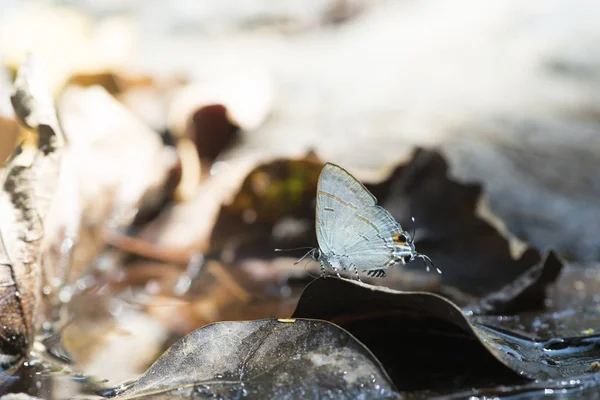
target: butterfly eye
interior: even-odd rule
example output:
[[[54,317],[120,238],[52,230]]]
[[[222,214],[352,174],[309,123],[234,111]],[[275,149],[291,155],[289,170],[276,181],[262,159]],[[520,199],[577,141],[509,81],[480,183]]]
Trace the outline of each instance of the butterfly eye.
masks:
[[[412,257],[410,256],[404,256],[406,257],[402,257],[402,262],[405,264],[410,263],[408,262],[412,261]]]
[[[321,252],[318,248],[313,251],[312,256],[315,261],[320,261],[321,256]]]
[[[395,243],[401,246],[406,246],[408,239],[405,235],[401,233],[396,233],[398,234],[394,234],[393,239],[394,243]]]

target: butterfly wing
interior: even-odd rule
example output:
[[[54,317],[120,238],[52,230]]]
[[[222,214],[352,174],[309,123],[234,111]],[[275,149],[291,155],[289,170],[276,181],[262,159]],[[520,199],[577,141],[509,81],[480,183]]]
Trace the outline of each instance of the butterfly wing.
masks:
[[[379,206],[371,206],[360,209],[353,213],[352,218],[345,221],[346,231],[345,235],[346,239],[342,251],[347,259],[345,263],[360,270],[367,271],[387,268],[399,261],[403,257],[410,257],[415,251],[413,243],[405,243],[404,231],[401,226],[388,211]]]
[[[340,229],[344,227],[343,222],[350,219],[355,212],[362,208],[376,205],[376,199],[363,185],[344,169],[334,164],[327,163],[320,174],[317,189],[316,220],[316,233],[319,246],[326,253],[334,249],[338,252],[338,246],[346,237]]]

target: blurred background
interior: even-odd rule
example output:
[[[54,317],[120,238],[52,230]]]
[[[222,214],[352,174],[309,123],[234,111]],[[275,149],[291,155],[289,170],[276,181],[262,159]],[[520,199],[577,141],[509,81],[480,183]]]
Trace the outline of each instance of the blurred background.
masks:
[[[77,184],[77,197],[64,188],[57,196],[66,201],[55,217],[61,237],[78,237],[79,249],[70,262],[81,270],[93,266],[121,278],[123,271],[110,271],[115,259],[98,257],[98,249],[105,245],[96,235],[102,225],[117,228],[134,224],[134,232],[147,242],[131,243],[116,235],[108,242],[147,257],[188,267],[170,275],[158,264],[129,265],[127,283],[141,282],[151,294],[163,283],[185,294],[199,268],[190,254],[204,253],[215,239],[212,230],[220,208],[240,186],[251,168],[274,159],[312,157],[341,164],[365,182],[376,183],[388,178],[395,167],[408,160],[416,147],[435,148],[445,156],[451,175],[460,182],[481,184],[491,209],[512,234],[541,250],[556,249],[567,259],[588,262],[600,257],[600,3],[593,0],[497,0],[491,3],[474,0],[290,0],[277,2],[261,0],[80,0],[46,1],[0,0],[0,157],[5,160],[24,134],[16,122],[9,99],[16,70],[28,52],[34,52],[43,64],[47,82],[55,98],[59,119],[69,142],[68,170]],[[172,313],[173,299],[154,295],[153,304],[163,301],[171,306],[153,309],[152,316],[128,313],[126,328],[140,345],[156,350],[120,365],[121,372],[100,356],[79,356],[91,371],[118,381],[144,369],[168,341],[206,323],[225,318],[216,311],[232,297],[246,303],[249,288],[242,289],[217,267],[211,272],[227,290],[197,300],[186,312]],[[242,201],[234,204],[245,223],[261,222],[264,213]],[[288,267],[248,265],[254,277],[272,277]],[[164,187],[173,189],[175,204],[149,225],[135,223],[154,218],[170,194]],[[266,313],[244,309],[244,313],[227,313],[229,319],[261,317]],[[122,315],[123,304],[107,301],[111,316]],[[221,262],[234,262],[230,246],[222,246]],[[278,226],[282,232],[313,228],[289,224]],[[275,303],[272,314],[285,315],[290,307]],[[247,184],[259,188],[266,178],[260,176]],[[320,169],[305,168],[314,180]],[[80,280],[79,289],[93,286]],[[64,252],[64,240],[55,246]]]
[[[600,218],[595,202],[600,184],[594,172],[599,167],[598,110],[600,7],[594,0],[533,1],[501,0],[486,4],[477,1],[293,0],[275,3],[257,0],[233,1],[178,0],[168,1],[115,0],[79,1],[3,1],[0,25],[0,59],[10,72],[1,80],[4,94],[12,71],[27,51],[35,50],[44,60],[49,81],[57,97],[71,84],[101,84],[153,130],[183,136],[189,116],[203,106],[219,104],[225,107],[228,120],[242,131],[236,146],[219,155],[219,160],[237,159],[257,153],[298,157],[313,148],[322,159],[340,163],[357,173],[358,178],[377,180],[417,146],[439,146],[451,161],[452,173],[461,179],[484,182],[493,208],[516,234],[542,247],[549,243],[548,230],[560,229],[565,235],[557,246],[577,257],[595,260],[599,251],[594,228],[584,222]],[[0,99],[0,113],[10,118],[11,112],[6,94]],[[61,104],[59,114],[70,114],[69,105]],[[544,222],[532,227],[524,219]]]

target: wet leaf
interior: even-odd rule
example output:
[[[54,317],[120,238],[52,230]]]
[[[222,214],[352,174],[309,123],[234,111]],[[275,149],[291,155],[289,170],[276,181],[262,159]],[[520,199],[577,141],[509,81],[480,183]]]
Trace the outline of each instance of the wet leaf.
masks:
[[[553,339],[551,351],[566,358],[583,357],[581,361],[588,364],[596,360],[593,354],[585,355],[590,349],[590,343],[597,341],[600,330],[600,299],[598,295],[600,287],[600,269],[597,265],[586,268],[572,265],[565,269],[556,283],[549,288],[547,298],[545,302],[547,306],[545,312],[525,312],[507,316],[479,316],[477,320],[490,326],[516,336],[527,338],[532,341],[542,341]]]
[[[489,294],[467,309],[475,314],[493,314],[500,315],[514,314],[517,312],[541,310],[544,308],[546,299],[546,290],[549,285],[555,282],[563,268],[563,264],[554,252],[550,252],[544,262],[534,266],[525,272],[514,281],[510,283],[496,292]]]
[[[400,391],[427,390],[439,393],[449,393],[460,389],[486,387],[491,385],[524,383],[524,378],[535,380],[562,379],[584,375],[589,367],[590,361],[600,357],[596,336],[575,337],[525,336],[523,331],[511,333],[505,323],[512,317],[496,316],[479,316],[463,311],[443,297],[428,293],[410,292],[401,292],[336,278],[320,278],[307,286],[292,317],[325,319],[344,327],[369,348],[381,362]],[[519,319],[514,317],[513,324],[518,323]]]
[[[29,56],[19,70],[15,83],[15,90],[11,97],[11,101],[20,120],[26,127],[36,131],[37,147],[19,146],[3,171],[0,207],[2,226],[0,230],[0,315],[0,368],[14,367],[27,354],[42,318],[41,290],[43,275],[41,261],[41,247],[45,232],[44,224],[57,184],[64,137],[59,127],[53,104],[44,81],[39,61],[35,57]]]
[[[343,399],[398,398],[398,394],[386,374],[377,361],[366,348],[345,331],[330,323],[318,320],[265,320],[246,322],[226,322],[209,325],[194,332],[173,345],[142,377],[123,391],[117,391],[117,399],[150,398],[211,397],[230,398],[301,398],[306,397]]]
[[[330,321],[348,330],[370,349],[383,365],[398,389],[402,391],[424,390],[451,391],[466,387],[478,387],[494,383],[510,384],[524,381],[520,376],[492,355],[478,339],[478,334],[458,307],[442,297],[434,294],[421,292],[403,292],[335,278],[320,278],[307,286],[292,317],[321,319]]]
[[[588,374],[567,380],[561,379],[544,381],[527,383],[522,385],[508,386],[500,386],[482,389],[474,389],[456,392],[448,395],[432,396],[431,398],[437,400],[446,400],[472,398],[512,398],[519,399],[524,398],[528,400],[543,399],[597,399],[600,382],[600,376],[597,374]]]

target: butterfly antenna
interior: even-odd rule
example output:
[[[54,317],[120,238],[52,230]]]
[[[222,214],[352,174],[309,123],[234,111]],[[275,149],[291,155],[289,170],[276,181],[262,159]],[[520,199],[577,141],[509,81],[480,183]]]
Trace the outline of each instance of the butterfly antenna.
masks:
[[[309,247],[307,246],[305,247],[301,247],[286,249],[282,249],[278,248],[274,249],[274,251],[279,252],[292,251],[304,249],[313,249],[313,247]]]
[[[434,264],[430,258],[424,254],[418,253],[415,256],[419,258],[423,259],[426,266],[426,271],[429,272],[430,272],[431,268],[433,268],[439,273],[437,274],[442,274],[442,271],[438,268],[436,268]]]
[[[302,249],[310,249],[307,253],[294,263],[293,265],[297,265],[298,264],[309,255],[313,255],[316,250],[316,248],[308,247],[297,247],[299,248],[285,249],[275,249],[276,252],[289,251],[297,250]],[[311,275],[308,271],[307,267],[310,261],[311,260],[307,260],[307,263],[304,265],[304,269],[308,276],[309,276],[316,279],[319,277]]]
[[[415,242],[416,228],[416,221],[414,217],[411,217],[412,223],[412,236],[413,243]]]
[[[298,264],[308,256],[314,254],[314,253],[316,249],[312,248],[307,253],[294,263],[294,265],[296,265]]]

